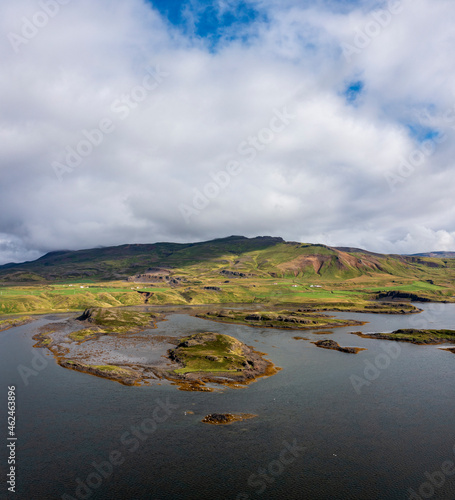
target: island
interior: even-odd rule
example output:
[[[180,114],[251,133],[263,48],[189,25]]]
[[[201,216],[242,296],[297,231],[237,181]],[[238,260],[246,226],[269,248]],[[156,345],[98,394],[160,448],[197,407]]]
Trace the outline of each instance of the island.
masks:
[[[223,386],[244,387],[261,377],[274,375],[279,369],[262,354],[238,340],[230,336],[212,332],[204,332],[182,337],[166,336],[153,334],[152,330],[156,329],[156,322],[165,319],[163,314],[120,308],[89,308],[79,317],[60,323],[50,323],[40,328],[34,338],[36,342],[35,346],[49,349],[53,354],[58,364],[63,367],[119,382],[125,385],[142,385],[165,379],[178,386],[180,390],[197,391],[212,391]]]
[[[439,329],[399,329],[389,333],[373,333],[351,332],[351,333],[363,338],[395,341],[408,342],[419,345],[436,345],[446,343],[455,343],[455,330]]]
[[[182,380],[186,383],[196,382],[213,383],[240,386],[245,385],[258,378],[275,374],[278,369],[269,361],[263,358],[262,355],[233,337],[218,333],[206,332],[192,335],[182,339],[176,348],[169,351],[169,358],[180,366],[167,374],[169,378],[177,381]]]
[[[345,353],[349,353],[356,354],[361,351],[368,350],[364,348],[352,347],[342,347],[336,342],[332,340],[321,340],[316,342],[311,342],[314,344],[318,347],[326,349],[336,350]]]
[[[365,324],[365,322],[347,319],[337,319],[330,315],[317,312],[311,312],[306,309],[298,309],[294,310],[258,310],[213,310],[196,314],[197,317],[219,322],[241,324],[255,327],[300,330],[306,330],[324,328],[332,328],[348,326],[359,326]]]
[[[235,414],[229,413],[221,414],[217,413],[213,413],[206,416],[201,422],[214,425],[228,425],[234,422],[242,421],[254,418],[258,415],[250,414]]]

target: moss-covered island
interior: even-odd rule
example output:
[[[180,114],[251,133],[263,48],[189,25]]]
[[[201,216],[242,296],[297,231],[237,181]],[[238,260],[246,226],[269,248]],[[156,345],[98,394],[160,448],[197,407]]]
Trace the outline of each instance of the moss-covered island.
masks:
[[[177,347],[169,351],[169,358],[179,365],[168,377],[186,383],[198,382],[198,384],[204,383],[215,383],[225,385],[234,385],[238,387],[247,384],[263,376],[269,376],[274,374],[279,370],[271,362],[263,358],[261,353],[256,352],[250,347],[238,340],[228,335],[210,332],[205,332],[192,335],[181,339]],[[197,390],[198,386],[192,389]]]
[[[365,324],[365,322],[347,319],[337,319],[332,316],[318,312],[310,312],[307,310],[298,309],[294,310],[280,310],[276,311],[270,310],[230,310],[228,309],[203,312],[196,315],[197,317],[219,322],[241,324],[256,327],[301,330],[306,330],[322,328],[332,328],[350,326],[359,326]]]
[[[442,329],[438,330],[428,329],[399,329],[389,333],[371,333],[365,334],[361,332],[350,332],[363,338],[408,342],[419,345],[436,345],[446,343],[455,343],[455,330],[450,330]]]

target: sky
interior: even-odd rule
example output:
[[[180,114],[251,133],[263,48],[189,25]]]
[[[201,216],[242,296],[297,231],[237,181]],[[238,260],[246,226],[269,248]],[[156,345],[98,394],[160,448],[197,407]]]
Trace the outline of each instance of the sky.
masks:
[[[48,251],[164,241],[194,242],[232,235],[254,236],[263,235],[280,236],[289,241],[356,247],[384,253],[410,253],[455,249],[454,161],[455,157],[455,61],[453,57],[455,13],[454,0],[350,1],[306,0],[152,0],[21,0],[2,4],[0,23],[0,264],[36,259]]]

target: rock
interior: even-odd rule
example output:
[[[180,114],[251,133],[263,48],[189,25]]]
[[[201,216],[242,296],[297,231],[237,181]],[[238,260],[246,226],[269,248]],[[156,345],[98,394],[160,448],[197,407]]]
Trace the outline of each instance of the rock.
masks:
[[[257,416],[253,414],[235,414],[227,413],[225,414],[213,413],[206,416],[201,422],[216,425],[226,425],[237,421],[241,421],[253,418]]]
[[[316,342],[312,342],[318,347],[328,349],[337,350],[341,352],[357,354],[360,351],[365,350],[367,349],[352,347],[342,347],[336,342],[332,340],[327,339],[325,340],[318,341]]]

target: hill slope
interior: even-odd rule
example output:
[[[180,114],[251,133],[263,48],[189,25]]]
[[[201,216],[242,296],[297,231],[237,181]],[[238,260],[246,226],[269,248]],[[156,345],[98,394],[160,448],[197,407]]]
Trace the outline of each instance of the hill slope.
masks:
[[[0,266],[0,280],[4,282],[22,282],[90,279],[94,281],[126,279],[151,270],[164,271],[171,276],[207,278],[223,276],[227,279],[243,277],[258,278],[289,278],[337,280],[353,279],[364,276],[386,275],[419,279],[430,279],[451,278],[455,271],[455,260],[415,256],[383,255],[359,249],[287,242],[281,238],[267,237],[245,238],[240,235],[205,242],[184,244],[169,243],[139,244],[85,250],[52,252],[33,262]]]

